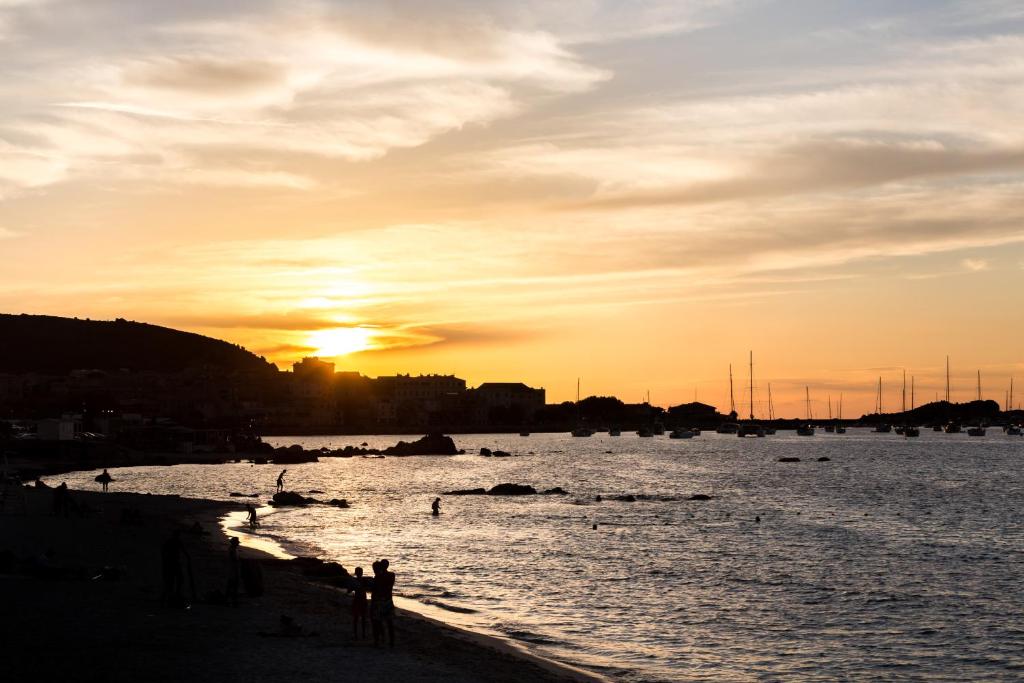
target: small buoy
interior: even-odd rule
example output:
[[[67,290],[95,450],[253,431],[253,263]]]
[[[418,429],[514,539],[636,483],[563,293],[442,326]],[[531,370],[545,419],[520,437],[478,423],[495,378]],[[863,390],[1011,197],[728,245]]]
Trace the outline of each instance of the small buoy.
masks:
[[[755,521],[756,523],[760,523],[761,521],[761,519],[759,515],[757,516],[755,516]]]
[[[592,525],[592,529],[595,530],[597,530],[598,526],[597,522]]]

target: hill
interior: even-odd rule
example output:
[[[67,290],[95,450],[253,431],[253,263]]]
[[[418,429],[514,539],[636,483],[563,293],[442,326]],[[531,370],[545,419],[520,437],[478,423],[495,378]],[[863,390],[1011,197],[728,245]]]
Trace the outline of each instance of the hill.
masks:
[[[124,320],[106,321],[23,314],[0,314],[0,373],[21,373],[64,374],[76,369],[120,370],[174,372],[195,368],[211,368],[228,372],[271,372],[277,369],[273,365],[237,345],[196,334],[148,324]]]

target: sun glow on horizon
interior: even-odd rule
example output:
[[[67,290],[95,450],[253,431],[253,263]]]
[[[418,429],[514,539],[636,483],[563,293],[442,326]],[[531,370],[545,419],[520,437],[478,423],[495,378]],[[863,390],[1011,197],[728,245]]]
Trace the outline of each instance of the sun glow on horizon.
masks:
[[[319,330],[310,333],[307,341],[309,346],[316,348],[316,355],[322,357],[332,357],[345,356],[350,354],[375,348],[374,340],[375,330],[363,327],[339,327]]]

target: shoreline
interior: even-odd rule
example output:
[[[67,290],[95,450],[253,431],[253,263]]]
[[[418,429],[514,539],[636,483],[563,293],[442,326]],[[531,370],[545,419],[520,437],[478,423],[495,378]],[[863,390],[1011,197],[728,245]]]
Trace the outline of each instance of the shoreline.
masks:
[[[395,649],[378,649],[353,637],[346,593],[275,559],[279,555],[292,556],[273,540],[246,533],[243,512],[230,502],[135,493],[103,493],[73,490],[78,516],[58,517],[49,512],[53,489],[23,488],[24,510],[16,509],[11,498],[0,516],[0,552],[16,561],[0,563],[0,596],[22,620],[0,620],[0,636],[13,650],[24,653],[12,671],[13,680],[52,679],[80,673],[84,661],[118,661],[105,680],[212,681],[239,679],[274,682],[300,671],[310,680],[333,680],[341,669],[353,680],[475,681],[479,680],[606,681],[602,676],[542,657],[510,643],[422,613],[414,601],[401,598]],[[183,535],[190,554],[190,572],[195,571],[193,606],[185,611],[159,607],[160,578],[159,545],[171,529],[198,523],[209,532],[199,536]],[[238,536],[242,542],[241,557],[261,565],[267,591],[260,597],[241,597],[239,607],[230,607],[199,597],[225,584],[227,536]],[[273,637],[279,615],[289,614],[317,638]],[[63,573],[59,579],[38,576],[27,569],[47,552]],[[100,567],[116,566],[120,578],[107,581],[93,578]],[[61,659],[46,656],[56,642],[65,652]],[[125,509],[137,511],[137,521],[126,522]],[[151,670],[154,656],[162,662],[160,672]]]
[[[587,683],[609,683],[610,679],[602,675],[565,662],[546,657],[530,650],[529,646],[497,633],[485,633],[469,623],[454,623],[452,614],[443,609],[396,594],[394,600],[397,612],[400,616],[416,619],[451,632],[479,646],[497,649],[512,656],[523,658],[555,675],[568,676],[565,680]],[[248,531],[245,521],[245,513],[241,511],[228,511],[217,520],[226,540],[229,535],[238,536],[243,546],[279,560],[290,561],[301,557],[288,552],[278,541]],[[308,578],[310,583],[334,591],[341,590],[315,578]],[[274,507],[258,508],[259,517],[273,513]],[[329,562],[317,556],[300,556]]]

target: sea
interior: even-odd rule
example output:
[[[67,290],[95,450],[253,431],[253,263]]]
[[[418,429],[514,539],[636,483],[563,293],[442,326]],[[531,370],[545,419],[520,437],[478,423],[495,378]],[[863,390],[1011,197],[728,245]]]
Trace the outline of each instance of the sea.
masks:
[[[991,428],[984,438],[924,431],[918,439],[851,428],[847,433],[800,437],[789,431],[758,439],[706,433],[687,441],[658,437],[482,434],[453,437],[466,454],[451,457],[323,458],[320,462],[287,466],[286,488],[320,499],[345,498],[351,506],[265,509],[259,534],[295,555],[312,555],[367,569],[375,559],[388,558],[398,578],[396,593],[463,626],[507,639],[541,655],[624,681],[835,680],[1007,680],[1024,678],[1024,440]],[[233,464],[114,469],[112,489],[227,500],[231,491],[271,497],[281,465]],[[389,446],[408,436],[267,437],[273,445],[338,448],[347,445]],[[568,494],[510,497],[445,495],[449,491],[508,483],[564,489]],[[97,488],[92,472],[63,476],[73,488]],[[482,457],[480,448],[508,451],[510,458]],[[441,515],[431,516],[431,502],[441,496]]]

